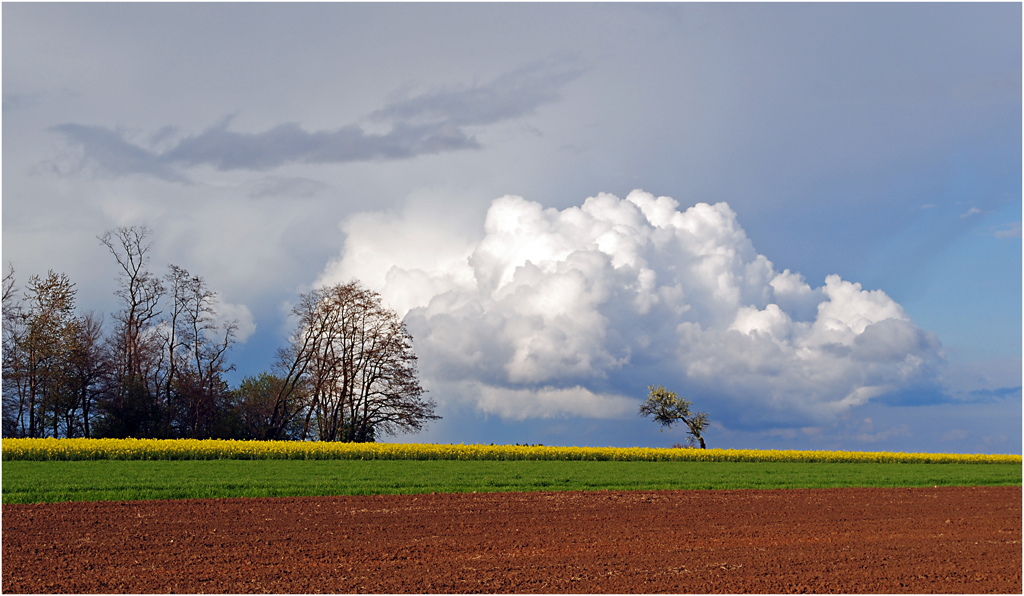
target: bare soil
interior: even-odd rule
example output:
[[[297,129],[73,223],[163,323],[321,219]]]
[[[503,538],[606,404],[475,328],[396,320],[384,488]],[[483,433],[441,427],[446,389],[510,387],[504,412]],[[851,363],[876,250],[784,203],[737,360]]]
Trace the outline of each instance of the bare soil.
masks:
[[[3,505],[2,590],[6,593],[254,593],[357,593],[539,592],[544,593],[799,593],[1022,593],[1022,487],[949,487],[939,488],[448,494],[400,496],[202,500]]]

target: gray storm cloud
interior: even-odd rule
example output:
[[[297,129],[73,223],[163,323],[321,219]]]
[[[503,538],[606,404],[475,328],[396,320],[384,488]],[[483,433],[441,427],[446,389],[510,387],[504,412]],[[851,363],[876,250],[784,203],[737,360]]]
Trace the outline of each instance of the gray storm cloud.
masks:
[[[683,211],[673,199],[635,190],[625,200],[603,193],[578,206],[559,211],[512,195],[494,200],[486,216],[482,240],[462,240],[442,223],[399,215],[359,214],[347,220],[345,251],[325,270],[320,282],[362,279],[403,316],[414,337],[425,382],[440,400],[459,400],[489,414],[515,419],[556,416],[631,417],[646,385],[674,383],[724,422],[794,423],[826,421],[870,400],[934,386],[944,357],[936,336],[915,326],[901,307],[881,290],[869,290],[831,274],[820,287],[812,287],[797,273],[778,269],[763,255],[757,253],[728,204],[697,204]]]
[[[70,123],[56,126],[51,129],[82,148],[84,160],[99,167],[116,176],[142,174],[173,182],[182,182],[187,180],[176,168],[209,165],[220,171],[241,170],[264,171],[291,163],[341,163],[361,161],[407,159],[419,155],[478,148],[479,144],[458,127],[442,122],[420,125],[394,124],[390,132],[383,134],[369,134],[356,124],[329,131],[306,131],[296,123],[283,124],[263,132],[243,133],[229,130],[226,123],[209,128],[199,134],[185,137],[172,147],[163,151],[155,151],[128,141],[116,131],[97,126],[88,126]]]
[[[114,176],[142,174],[173,182],[187,182],[178,169],[207,165],[221,171],[242,170],[264,171],[294,163],[322,164],[407,159],[422,155],[477,149],[481,147],[466,127],[483,126],[530,115],[540,107],[558,101],[562,87],[583,73],[581,69],[545,61],[500,76],[487,84],[437,90],[396,98],[369,115],[369,121],[391,124],[386,133],[368,133],[360,124],[351,124],[332,130],[308,131],[296,123],[284,123],[262,132],[241,132],[229,130],[230,118],[197,134],[185,136],[166,148],[148,147],[128,141],[121,131],[99,126],[65,122],[50,129],[81,149],[83,162],[98,166]]]

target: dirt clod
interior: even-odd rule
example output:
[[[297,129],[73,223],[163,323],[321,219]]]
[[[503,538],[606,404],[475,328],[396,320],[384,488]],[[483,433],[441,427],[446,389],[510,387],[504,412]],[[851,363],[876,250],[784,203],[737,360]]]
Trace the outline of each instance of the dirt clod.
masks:
[[[793,592],[902,593],[1021,593],[1022,546],[1021,487],[944,488],[439,494],[435,495],[166,501],[3,505],[2,590],[7,593],[257,593],[376,592],[380,593],[523,592],[558,593],[789,593]]]

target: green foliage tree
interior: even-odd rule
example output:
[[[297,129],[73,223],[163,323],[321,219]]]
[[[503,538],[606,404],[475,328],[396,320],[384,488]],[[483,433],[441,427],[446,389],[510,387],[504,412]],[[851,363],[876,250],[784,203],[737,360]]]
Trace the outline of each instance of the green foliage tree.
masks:
[[[231,392],[232,407],[239,430],[240,438],[259,440],[282,440],[299,438],[301,431],[301,421],[299,407],[302,399],[296,399],[285,405],[287,411],[282,411],[276,401],[285,384],[285,380],[269,372],[262,372],[257,375],[243,378],[238,387]],[[279,410],[275,415],[275,405]]]
[[[66,275],[49,271],[46,277],[31,276],[24,298],[19,302],[13,295],[13,284],[9,289],[5,278],[4,331],[4,398],[5,432],[10,435],[27,437],[70,436],[75,433],[75,413],[78,403],[69,380],[71,355],[80,332],[81,323],[74,315],[75,287]]]
[[[691,414],[690,409],[693,403],[661,386],[649,386],[650,393],[646,401],[641,407],[639,412],[641,416],[653,416],[655,422],[659,423],[663,428],[669,428],[678,422],[683,422],[688,428],[688,434],[698,441],[701,449],[705,449],[706,447],[702,434],[708,423],[709,419],[707,414],[703,412]]]

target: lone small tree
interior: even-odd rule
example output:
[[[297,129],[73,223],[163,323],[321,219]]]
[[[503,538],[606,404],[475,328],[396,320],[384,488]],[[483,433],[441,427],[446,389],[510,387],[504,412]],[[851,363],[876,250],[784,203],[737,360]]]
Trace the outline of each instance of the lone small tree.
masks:
[[[687,425],[689,434],[693,436],[699,443],[701,449],[707,449],[702,434],[703,430],[707,427],[709,418],[707,414],[703,412],[695,413],[691,415],[690,410],[692,403],[661,386],[649,386],[650,393],[645,403],[640,407],[639,414],[643,416],[654,416],[654,420],[665,428],[669,428],[674,424],[680,421]]]

